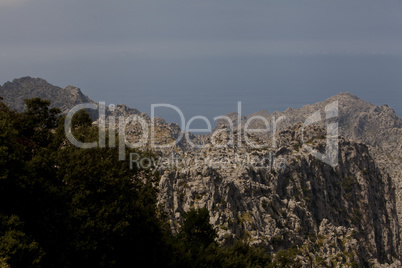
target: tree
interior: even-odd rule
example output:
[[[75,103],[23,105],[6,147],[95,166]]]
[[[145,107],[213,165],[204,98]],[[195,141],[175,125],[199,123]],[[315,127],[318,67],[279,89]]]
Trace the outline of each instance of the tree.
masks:
[[[92,119],[90,118],[90,114],[85,110],[83,109],[78,111],[74,114],[74,115],[72,119],[72,126],[73,128],[82,127],[90,127],[92,124]]]
[[[147,262],[151,265],[160,266],[167,262],[165,239],[166,234],[159,218],[156,203],[156,186],[158,178],[149,171],[130,169],[127,163],[118,160],[118,148],[81,149],[70,144],[64,135],[63,117],[57,118],[58,110],[49,109],[50,102],[39,99],[27,100],[27,110],[21,114],[10,111],[7,106],[0,102],[0,172],[0,216],[4,218],[0,223],[0,265],[8,267],[30,267],[34,264],[45,267],[126,267],[136,262]],[[75,120],[77,135],[87,141],[98,137],[98,128],[90,124],[87,114],[83,110]]]
[[[24,99],[27,108],[22,114],[20,122],[22,133],[24,136],[29,137],[35,142],[35,144],[41,147],[45,147],[51,142],[52,136],[50,130],[57,127],[57,116],[61,111],[57,108],[49,108],[50,104],[50,101],[37,98],[31,99]]]
[[[240,240],[236,240],[232,246],[210,247],[205,255],[203,259],[204,267],[229,267],[234,268],[239,267],[272,267],[272,256],[268,255],[266,251],[263,247],[253,247],[249,245],[246,241]]]
[[[207,208],[202,208],[198,209],[192,209],[187,212],[183,212],[183,223],[181,227],[180,235],[186,242],[194,247],[199,248],[199,247],[206,248],[213,243],[217,235],[213,227],[210,223],[209,212]]]
[[[0,259],[6,264],[8,264],[12,267],[38,267],[41,259],[44,253],[39,246],[37,242],[24,233],[23,229],[23,225],[18,216],[15,215],[9,216],[0,215]]]

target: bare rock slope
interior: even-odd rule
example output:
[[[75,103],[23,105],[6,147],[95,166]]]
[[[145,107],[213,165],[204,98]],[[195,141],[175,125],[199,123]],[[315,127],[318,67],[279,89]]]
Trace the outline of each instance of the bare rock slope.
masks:
[[[222,142],[219,147],[212,145],[208,148],[195,152],[188,152],[182,156],[187,161],[164,171],[160,183],[160,203],[164,205],[170,218],[173,230],[178,230],[182,213],[193,207],[206,207],[210,210],[211,221],[217,229],[220,243],[229,243],[234,239],[246,239],[250,244],[264,245],[273,253],[285,248],[296,247],[301,264],[325,265],[351,265],[355,263],[365,266],[378,263],[396,263],[400,245],[399,228],[395,204],[395,193],[390,177],[382,174],[376,165],[366,145],[339,138],[339,165],[333,167],[318,160],[302,147],[302,126],[298,124],[293,128],[279,132],[276,148],[255,149],[241,142],[244,146],[236,147],[224,142],[230,140],[226,132],[219,133],[217,139]],[[325,148],[325,130],[317,126],[303,127],[303,135],[309,139],[309,145],[318,150]],[[236,139],[242,139],[240,135]]]
[[[271,124],[271,131],[261,137],[267,140],[272,139],[272,125],[273,120],[277,122],[276,126],[278,131],[288,128],[299,122],[305,122],[312,115],[317,112],[320,117],[314,124],[319,125],[325,128],[330,121],[325,119],[325,110],[330,105],[335,103],[338,111],[336,118],[330,119],[339,123],[339,133],[346,138],[357,142],[361,142],[367,145],[376,164],[384,175],[390,175],[392,179],[393,185],[396,189],[396,199],[399,222],[402,222],[402,119],[398,117],[394,110],[386,105],[378,106],[368,103],[349,93],[341,93],[322,102],[311,105],[306,105],[299,109],[292,109],[290,108],[283,112],[275,112],[270,114],[265,111],[261,111],[251,115],[242,122],[243,127],[245,120],[250,120],[250,128],[264,128],[266,124],[261,120],[252,120],[252,117],[257,115],[266,118]],[[222,120],[221,124],[226,124]]]

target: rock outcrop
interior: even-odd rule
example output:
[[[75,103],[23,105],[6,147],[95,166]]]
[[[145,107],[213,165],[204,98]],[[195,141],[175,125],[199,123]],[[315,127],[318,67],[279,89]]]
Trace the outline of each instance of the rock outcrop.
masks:
[[[63,113],[68,112],[73,107],[78,104],[84,103],[93,102],[89,97],[83,94],[79,88],[70,85],[63,89],[59,87],[50,84],[45,80],[40,78],[22,77],[23,78],[15,79],[11,82],[6,82],[0,89],[0,94],[3,98],[5,103],[12,109],[21,112],[25,109],[24,99],[27,99],[37,97],[51,101],[51,106],[61,109]]]
[[[329,265],[334,262],[344,265],[356,262],[363,266],[376,263],[396,263],[400,245],[399,230],[395,204],[395,192],[390,177],[382,174],[375,164],[366,145],[339,138],[339,163],[335,168],[315,158],[302,147],[302,129],[300,124],[295,128],[280,132],[278,136],[278,149],[271,148],[257,149],[247,146],[242,139],[240,147],[222,144],[222,149],[212,145],[197,152],[187,152],[182,157],[188,161],[161,171],[163,175],[160,182],[160,203],[164,205],[171,221],[172,230],[177,230],[181,221],[181,214],[193,207],[206,207],[210,210],[211,221],[217,229],[220,243],[228,243],[234,239],[242,238],[256,245],[263,244],[272,252],[293,246],[299,249],[301,259],[309,260],[316,264],[322,259]],[[303,134],[311,146],[318,150],[325,148],[325,130],[316,126],[303,129]],[[227,132],[220,132],[216,138],[223,141],[228,140]],[[235,139],[241,139],[240,135]]]
[[[402,222],[402,119],[398,117],[393,109],[386,105],[378,106],[368,103],[349,93],[341,93],[322,102],[311,105],[306,105],[299,109],[292,109],[290,108],[283,112],[275,112],[270,114],[265,111],[261,111],[246,118],[250,121],[250,128],[262,129],[266,127],[263,121],[258,119],[252,121],[252,117],[257,115],[266,118],[271,125],[271,131],[260,137],[269,140],[272,138],[272,122],[277,121],[276,127],[278,131],[288,128],[296,124],[296,122],[306,122],[307,118],[318,111],[319,119],[314,124],[319,125],[325,128],[329,120],[326,120],[325,109],[330,105],[336,103],[338,114],[334,121],[338,122],[339,126],[339,133],[346,138],[357,142],[361,142],[367,145],[376,164],[384,176],[390,175],[396,190],[396,199],[399,222]]]

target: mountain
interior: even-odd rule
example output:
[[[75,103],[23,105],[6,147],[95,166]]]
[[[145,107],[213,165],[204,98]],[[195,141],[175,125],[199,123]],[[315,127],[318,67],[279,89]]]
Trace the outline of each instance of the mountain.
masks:
[[[233,130],[225,119],[218,120],[218,126],[209,134],[204,136],[187,133],[191,141],[202,145],[206,148],[194,148],[184,139],[165,149],[152,150],[161,156],[161,161],[157,166],[161,179],[159,185],[159,202],[165,210],[173,231],[177,231],[181,223],[183,213],[192,207],[207,207],[210,213],[211,220],[218,232],[218,242],[225,244],[241,237],[254,245],[263,245],[272,253],[295,246],[298,250],[296,256],[304,266],[316,265],[337,267],[357,263],[362,267],[388,265],[399,267],[402,254],[401,242],[402,204],[402,121],[388,105],[377,106],[368,103],[349,93],[341,93],[322,102],[280,112],[260,111],[246,117],[231,113],[226,115],[233,123]],[[64,89],[50,85],[44,79],[25,77],[6,83],[0,87],[0,95],[11,108],[22,111],[24,98],[39,97],[47,99],[64,112],[78,104],[92,101],[77,88],[69,86]],[[115,118],[133,115],[144,119],[149,127],[154,124],[155,143],[161,145],[171,143],[184,132],[174,123],[169,124],[161,118],[152,119],[146,114],[124,105],[106,108],[105,124],[109,126],[109,115]],[[144,133],[139,123],[132,122],[125,128],[127,140],[137,142]],[[316,158],[310,149],[321,153],[329,160],[336,160],[337,166]],[[246,133],[245,128],[266,128],[265,122],[269,123],[268,131],[260,133]],[[150,135],[141,148],[149,151]],[[333,128],[334,124],[339,124],[339,133],[330,133]],[[326,141],[334,138],[338,140],[336,147]],[[95,125],[104,122],[95,116]],[[324,154],[328,148],[333,149],[330,155]],[[250,141],[260,147],[250,146]]]
[[[37,97],[51,101],[51,107],[57,107],[61,109],[62,113],[66,114],[70,109],[79,104],[87,103],[98,104],[87,96],[83,94],[79,88],[70,85],[64,88],[52,85],[42,78],[33,78],[29,76],[15,79],[11,82],[7,82],[0,87],[0,96],[3,97],[3,102],[12,109],[20,112],[24,110],[24,99]],[[182,132],[180,128],[177,124],[173,123],[168,124],[163,118],[157,117],[152,121],[155,123],[155,137],[154,144],[161,145],[172,143]],[[130,108],[124,104],[119,104],[112,107],[108,106],[105,107],[105,124],[108,125],[108,118],[111,117],[115,118],[115,126],[118,130],[118,119],[121,115],[125,118],[131,116],[138,116],[142,118],[151,126],[151,118],[146,114],[141,112],[134,108]],[[127,128],[127,135],[132,142],[137,138],[139,139],[142,135],[141,130],[141,125],[130,122]],[[175,153],[179,153],[190,148],[189,144],[183,139],[177,144],[159,152],[166,154]],[[98,124],[103,121],[99,117],[97,110],[87,109],[95,123],[93,124]],[[189,133],[188,135],[193,139],[197,140],[197,137]],[[148,149],[149,145],[145,144],[140,149]]]
[[[255,114],[251,114],[242,122],[243,126],[246,120],[250,120],[250,128],[262,129],[266,126],[262,120],[251,120],[255,116],[261,116],[267,119],[271,124],[273,119],[283,118],[277,124],[278,131],[294,126],[298,122],[305,122],[307,118],[319,110],[323,119],[313,123],[325,128],[329,120],[325,120],[325,110],[330,104],[337,103],[338,115],[336,119],[339,125],[339,134],[348,139],[368,145],[370,152],[378,166],[384,175],[390,175],[396,189],[396,198],[399,221],[402,224],[402,127],[402,119],[398,117],[394,110],[387,105],[378,106],[365,102],[356,96],[349,93],[341,93],[322,102],[311,105],[306,105],[299,109],[294,109],[290,108],[282,112],[275,112],[271,114],[265,111],[261,111]],[[272,130],[265,135],[260,135],[267,141],[272,139]],[[233,113],[229,113],[231,117],[234,117]]]
[[[364,267],[373,264],[394,262],[400,251],[400,237],[395,202],[395,190],[389,177],[381,173],[372,158],[366,145],[339,138],[339,163],[335,168],[318,160],[302,147],[302,134],[315,149],[325,148],[325,129],[315,126],[304,128],[299,124],[292,128],[278,133],[278,149],[257,149],[244,145],[242,149],[231,146],[216,147],[208,140],[211,146],[195,153],[190,151],[183,155],[183,162],[174,168],[164,170],[160,183],[160,201],[169,217],[172,229],[177,231],[183,213],[193,207],[207,207],[210,212],[212,222],[218,230],[218,238],[221,243],[229,243],[234,240],[242,238],[256,245],[264,245],[271,253],[297,244],[302,265],[317,264],[321,258],[328,265],[349,265],[355,261]],[[230,135],[224,130],[216,135],[217,143],[228,141]]]
[[[2,86],[0,88],[0,94],[4,99],[3,101],[12,109],[20,112],[24,110],[24,99],[39,97],[43,99],[50,100],[52,107],[59,107],[64,113],[69,111],[73,107],[78,104],[84,103],[93,102],[88,96],[84,95],[79,88],[70,85],[65,88],[64,89],[50,84],[45,80],[40,78],[22,77],[23,78],[15,79],[11,82],[7,82]]]

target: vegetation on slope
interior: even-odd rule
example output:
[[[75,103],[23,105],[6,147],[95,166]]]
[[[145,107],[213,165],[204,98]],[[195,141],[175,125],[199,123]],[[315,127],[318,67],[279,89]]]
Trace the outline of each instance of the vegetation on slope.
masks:
[[[157,205],[157,184],[159,177],[146,170],[130,169],[127,162],[119,161],[117,148],[80,149],[69,143],[64,135],[64,117],[60,116],[57,108],[49,108],[50,102],[37,98],[26,100],[27,109],[21,113],[14,112],[0,101],[0,267],[134,267],[141,265],[164,267],[261,267],[273,265],[272,259],[263,248],[253,248],[239,240],[231,246],[219,246],[214,241],[216,233],[209,221],[209,214],[207,209],[191,210],[185,214],[181,230],[177,235],[173,235]],[[73,120],[74,134],[82,141],[95,141],[98,136],[98,129],[92,125],[88,114],[80,111]],[[136,152],[145,156],[149,152]],[[287,258],[286,254],[282,254],[281,258]],[[289,260],[284,262],[289,266]]]

